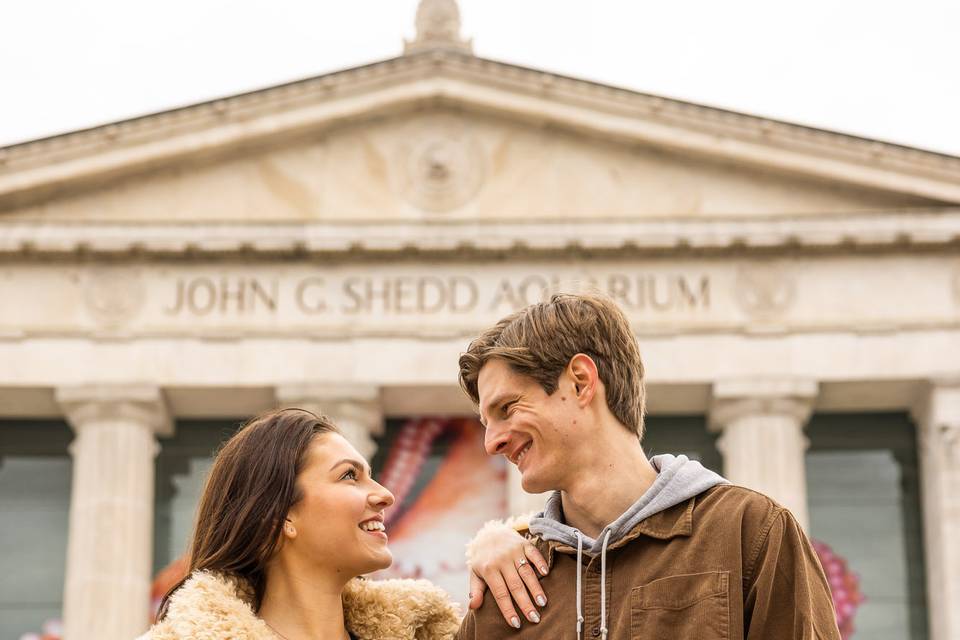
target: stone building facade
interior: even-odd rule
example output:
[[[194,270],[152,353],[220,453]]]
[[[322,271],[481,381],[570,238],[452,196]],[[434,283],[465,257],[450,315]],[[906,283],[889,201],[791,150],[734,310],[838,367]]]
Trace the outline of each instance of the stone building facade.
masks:
[[[650,420],[697,415],[730,480],[767,492],[810,524],[808,425],[819,416],[900,415],[912,434],[918,484],[919,539],[923,638],[960,640],[960,159],[661,98],[475,57],[446,2],[422,2],[418,37],[401,57],[242,95],[0,150],[0,436],[51,421],[70,425],[70,489],[63,604],[66,638],[122,639],[142,631],[147,621],[153,547],[156,455],[188,420],[243,417],[277,405],[314,406],[338,419],[364,454],[373,455],[387,418],[423,414],[469,415],[472,410],[456,386],[456,358],[473,334],[509,311],[557,292],[597,287],[618,300],[633,321],[647,366]],[[539,503],[510,477],[509,504],[514,513]],[[870,426],[856,433],[870,450]]]

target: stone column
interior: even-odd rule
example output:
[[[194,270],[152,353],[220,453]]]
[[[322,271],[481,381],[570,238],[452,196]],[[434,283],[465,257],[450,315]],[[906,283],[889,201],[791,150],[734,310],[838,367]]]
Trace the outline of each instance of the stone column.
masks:
[[[159,448],[156,435],[172,435],[173,425],[159,388],[142,386],[88,386],[56,389],[56,398],[76,436],[70,446],[73,468],[64,600],[64,637],[68,640],[129,640],[144,632],[149,625],[150,587],[152,565],[155,467],[154,460]]]
[[[275,391],[278,406],[299,408],[330,417],[348,440],[370,462],[377,449],[373,436],[384,434],[384,420],[379,391],[376,386],[366,385],[320,384],[298,384],[278,386]]]
[[[757,490],[769,496],[790,510],[804,529],[808,529],[809,517],[808,513],[804,455],[808,444],[803,429],[811,414],[818,384],[804,380],[768,379],[725,381],[715,383],[709,417],[710,427],[722,433],[718,446],[724,458],[724,476],[733,483]]]
[[[924,523],[927,593],[931,640],[960,640],[960,378],[930,384],[913,410],[913,416],[917,426]]]
[[[521,486],[521,474],[515,465],[507,461],[508,472],[507,481],[507,502],[509,515],[514,516],[543,511],[549,493],[534,494],[528,493]]]

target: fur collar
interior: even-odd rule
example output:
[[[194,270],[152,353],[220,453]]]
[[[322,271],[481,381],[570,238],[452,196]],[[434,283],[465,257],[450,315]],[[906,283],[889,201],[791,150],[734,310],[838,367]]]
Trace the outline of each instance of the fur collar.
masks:
[[[457,608],[443,591],[424,580],[389,580],[379,581],[356,579],[348,583],[343,595],[346,626],[357,640],[450,640],[458,629],[459,617]],[[140,640],[278,640],[276,636],[262,620],[255,615],[249,603],[249,592],[240,580],[206,572],[196,572],[171,598],[166,618],[154,626]]]

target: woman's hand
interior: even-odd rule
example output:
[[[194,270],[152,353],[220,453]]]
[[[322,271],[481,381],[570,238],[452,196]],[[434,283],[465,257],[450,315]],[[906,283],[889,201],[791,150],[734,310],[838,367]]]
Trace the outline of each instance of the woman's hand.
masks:
[[[534,623],[540,622],[538,608],[546,605],[547,599],[537,577],[547,575],[547,563],[534,545],[502,521],[491,521],[486,524],[468,545],[467,558],[470,569],[470,609],[476,609],[482,604],[484,591],[489,587],[505,620],[513,627],[520,628],[520,618],[513,603],[519,608],[525,618]]]

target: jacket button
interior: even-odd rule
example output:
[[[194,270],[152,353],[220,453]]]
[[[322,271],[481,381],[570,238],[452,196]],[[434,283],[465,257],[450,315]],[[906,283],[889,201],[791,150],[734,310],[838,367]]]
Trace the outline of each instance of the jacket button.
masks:
[[[601,633],[601,631],[599,627],[594,627],[592,631],[592,635],[595,637],[599,637]]]

